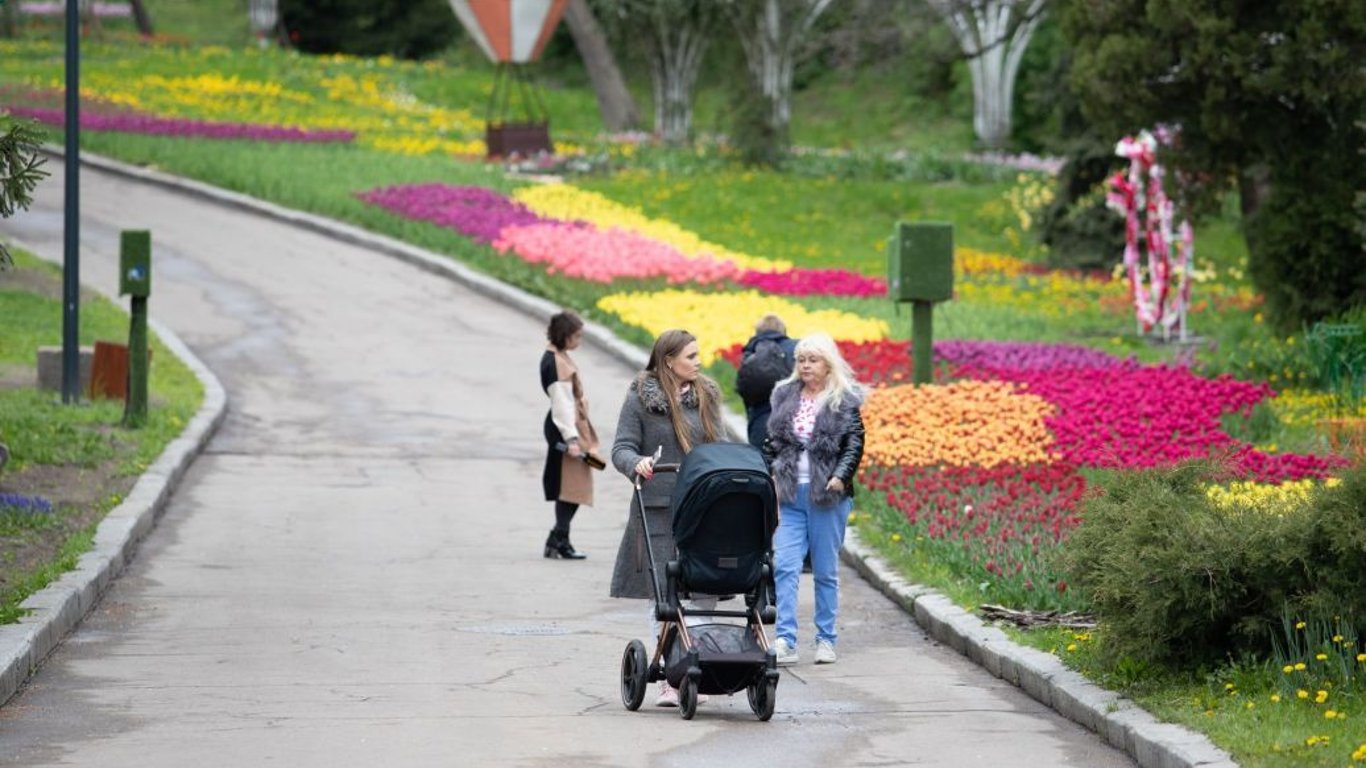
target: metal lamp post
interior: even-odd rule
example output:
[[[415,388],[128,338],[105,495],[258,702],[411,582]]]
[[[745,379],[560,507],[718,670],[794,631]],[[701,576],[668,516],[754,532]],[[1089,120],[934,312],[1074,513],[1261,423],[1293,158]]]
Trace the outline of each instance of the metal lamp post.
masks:
[[[80,0],[66,0],[65,121],[65,169],[63,303],[62,384],[62,402],[67,404],[78,402],[80,394],[79,306],[80,294],[79,269],[79,63]]]

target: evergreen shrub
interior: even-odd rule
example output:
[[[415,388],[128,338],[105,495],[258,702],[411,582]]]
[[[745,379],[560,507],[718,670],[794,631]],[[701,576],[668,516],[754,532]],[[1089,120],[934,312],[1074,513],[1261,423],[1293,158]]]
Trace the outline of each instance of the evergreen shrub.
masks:
[[[1060,563],[1070,583],[1087,592],[1107,638],[1104,651],[1112,657],[1188,668],[1248,653],[1266,657],[1273,652],[1272,640],[1286,609],[1321,615],[1345,617],[1361,629],[1366,621],[1366,467],[1358,465],[1345,473],[1339,486],[1318,490],[1306,504],[1280,514],[1252,509],[1220,510],[1209,500],[1204,487],[1224,473],[1217,463],[1189,463],[1177,467],[1115,474],[1102,482],[1099,492],[1086,501],[1081,524],[1069,539]]]
[[[1113,142],[1108,143],[1089,133],[1069,142],[1065,155],[1065,163],[1058,175],[1054,200],[1043,211],[1040,217],[1040,238],[1048,248],[1050,266],[1061,268],[1090,269],[1108,269],[1121,262],[1124,248],[1124,218],[1105,206],[1105,183],[1115,171],[1123,169],[1124,161],[1114,155]]]
[[[358,56],[388,55],[406,59],[423,59],[437,54],[449,47],[461,34],[458,21],[446,0],[281,0],[280,7],[282,22],[292,43],[304,52],[318,54],[340,53]]]

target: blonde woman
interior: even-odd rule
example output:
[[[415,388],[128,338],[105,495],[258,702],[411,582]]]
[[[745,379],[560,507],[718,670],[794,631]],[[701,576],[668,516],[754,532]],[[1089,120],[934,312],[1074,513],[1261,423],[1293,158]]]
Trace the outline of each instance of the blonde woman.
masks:
[[[774,476],[780,503],[780,523],[773,539],[777,617],[775,646],[779,664],[788,665],[798,662],[796,612],[802,560],[809,552],[815,591],[815,661],[819,664],[836,662],[839,554],[852,504],[854,481],[863,454],[864,428],[859,411],[865,392],[829,334],[817,333],[803,338],[796,344],[794,373],[776,385],[771,398],[772,409],[764,451]]]

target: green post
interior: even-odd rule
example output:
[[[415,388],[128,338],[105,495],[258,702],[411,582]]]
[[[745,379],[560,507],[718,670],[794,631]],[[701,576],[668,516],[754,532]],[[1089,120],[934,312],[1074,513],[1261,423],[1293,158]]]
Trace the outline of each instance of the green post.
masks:
[[[131,298],[131,311],[128,349],[129,359],[129,376],[123,423],[125,427],[136,428],[145,424],[148,410],[148,367],[147,304],[151,283],[150,269],[151,254],[150,235],[149,231],[122,231],[121,236],[120,263],[120,294],[129,294]]]
[[[951,224],[936,222],[898,222],[892,236],[888,241],[888,293],[893,302],[910,302],[912,306],[912,332],[913,382],[916,386],[932,382],[933,358],[932,312],[934,303],[951,299],[953,292],[953,241]]]
[[[933,306],[932,302],[916,300],[912,304],[912,333],[913,383],[917,385],[932,383],[933,356],[932,314]]]

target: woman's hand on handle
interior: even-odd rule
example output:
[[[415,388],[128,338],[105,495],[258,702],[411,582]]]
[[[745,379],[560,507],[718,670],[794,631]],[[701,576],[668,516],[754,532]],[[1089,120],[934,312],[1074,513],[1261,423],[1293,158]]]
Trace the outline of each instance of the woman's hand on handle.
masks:
[[[647,480],[652,478],[654,461],[653,457],[642,457],[635,466],[635,471],[638,475]]]

